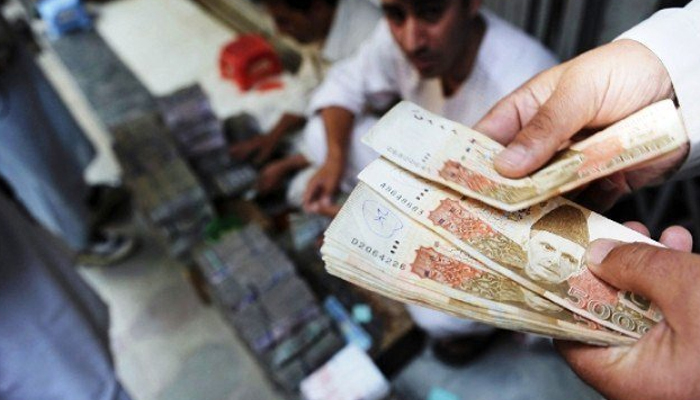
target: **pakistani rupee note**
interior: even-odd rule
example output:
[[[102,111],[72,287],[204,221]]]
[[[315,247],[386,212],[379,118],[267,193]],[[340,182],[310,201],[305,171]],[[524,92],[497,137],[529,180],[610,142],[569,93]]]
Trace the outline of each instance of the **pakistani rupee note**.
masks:
[[[375,274],[362,274],[357,271],[357,264],[346,263],[333,257],[324,257],[328,272],[342,279],[368,290],[380,293],[384,296],[402,302],[429,308],[458,317],[481,321],[500,328],[538,334],[560,339],[581,341],[598,345],[623,344],[627,343],[622,336],[601,338],[598,334],[594,337],[590,337],[554,326],[546,326],[537,321],[524,319],[521,315],[507,313],[495,310],[482,309],[442,294],[421,288],[401,280],[393,279],[387,275]],[[636,339],[628,338],[631,343]]]
[[[481,309],[467,316],[496,326],[491,316],[495,311],[509,316],[506,325],[500,327],[512,329],[511,325],[516,320],[527,324],[522,330],[567,339],[608,344],[630,343],[631,339],[608,331],[592,321],[587,320],[523,287],[506,277],[492,272],[483,264],[402,213],[369,187],[360,183],[326,232],[322,254],[329,259],[329,271],[344,270],[338,265],[351,265],[352,269],[345,268],[345,274],[361,275],[366,279],[385,280],[394,287],[401,281],[411,285],[414,290],[419,287]],[[379,285],[373,290],[382,291],[386,285]]]
[[[582,341],[596,345],[625,344],[636,340],[631,338],[611,337],[609,333],[597,333],[592,337],[551,325],[546,325],[536,320],[528,320],[521,315],[494,310],[483,309],[440,293],[420,287],[408,282],[374,271],[370,273],[358,272],[358,263],[344,261],[331,256],[324,256],[323,260],[326,264],[328,272],[342,279],[371,291],[377,292],[392,299],[402,302],[429,308],[455,316],[484,322],[496,327],[512,330],[539,334],[561,339]],[[346,258],[354,258],[353,254],[348,254]],[[357,262],[363,261],[357,258]]]
[[[653,159],[677,149],[688,141],[678,112],[671,101],[667,100],[652,105],[580,142],[575,143],[557,156],[548,164],[533,175],[520,179],[507,179],[494,170],[493,160],[504,148],[501,144],[476,131],[431,113],[410,102],[401,102],[385,115],[362,140],[387,159],[408,170],[425,178],[445,185],[463,194],[503,210],[512,211],[522,209],[571,190],[593,180]]]
[[[531,207],[515,212],[503,212],[416,176],[380,158],[368,166],[359,176],[361,180],[397,208],[424,226],[445,238],[492,270],[509,278],[526,288],[573,312],[613,330],[638,338],[645,333],[662,317],[658,309],[643,298],[627,292],[621,292],[596,277],[585,267],[583,258],[587,245],[595,239],[607,238],[628,242],[643,242],[659,245],[642,235],[560,197],[541,202]]]

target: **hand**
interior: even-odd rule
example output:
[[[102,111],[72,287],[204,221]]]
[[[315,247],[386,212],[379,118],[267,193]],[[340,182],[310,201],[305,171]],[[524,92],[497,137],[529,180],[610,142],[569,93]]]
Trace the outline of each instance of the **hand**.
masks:
[[[697,289],[700,278],[700,256],[688,253],[692,246],[691,235],[684,229],[677,226],[665,230],[659,240],[671,249],[665,249],[640,243],[626,244],[605,240],[595,241],[589,248],[586,256],[587,264],[592,272],[616,287],[643,295],[656,304],[664,314],[664,318],[634,345],[603,348],[577,343],[559,341],[556,346],[576,373],[610,400],[636,400],[667,399],[680,400],[700,398],[700,382],[697,378],[700,374],[700,321],[696,318],[700,303],[700,293]],[[649,234],[642,225],[633,223],[630,227],[643,233]]]
[[[241,161],[251,159],[255,155],[253,163],[257,165],[263,164],[266,161],[271,157],[277,146],[278,142],[277,138],[272,135],[259,135],[245,141],[232,145],[229,150],[232,157]]]
[[[511,178],[520,178],[535,171],[551,159],[553,155],[577,133],[585,129],[605,127],[655,102],[672,97],[673,90],[669,74],[657,56],[640,43],[630,40],[620,40],[593,50],[538,75],[500,101],[474,128],[509,146],[495,159],[495,166],[499,173]],[[605,182],[602,203],[610,204],[612,200],[633,189],[656,182],[682,162],[688,150],[688,146],[638,169],[619,173]],[[600,187],[595,183],[590,189],[599,191]]]
[[[259,194],[263,195],[269,193],[278,188],[289,171],[284,162],[282,161],[273,162],[262,169],[258,177],[256,184],[256,189]]]
[[[316,173],[310,180],[303,197],[303,207],[306,212],[324,214],[326,214],[334,209],[334,196],[338,190],[343,171],[343,167],[342,163],[334,162],[326,162]]]

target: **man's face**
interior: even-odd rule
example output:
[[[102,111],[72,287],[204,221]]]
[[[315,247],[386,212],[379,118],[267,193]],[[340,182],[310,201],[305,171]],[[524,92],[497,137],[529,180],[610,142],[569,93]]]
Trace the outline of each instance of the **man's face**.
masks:
[[[466,0],[382,0],[382,7],[394,38],[410,62],[418,71],[422,78],[432,78],[441,76],[445,73],[454,65],[458,57],[464,56],[465,39],[469,24],[476,13],[475,6]]]
[[[580,269],[582,258],[585,252],[585,248],[569,240],[546,231],[538,230],[533,230],[529,243],[528,262],[525,268],[526,274],[531,278],[537,281],[542,281],[550,283],[559,283],[566,280]]]
[[[317,37],[317,35],[310,13],[306,13],[302,11],[292,8],[281,2],[271,2],[266,4],[266,9],[273,19],[275,23],[277,30],[282,33],[290,36],[300,43],[307,44],[322,39]]]

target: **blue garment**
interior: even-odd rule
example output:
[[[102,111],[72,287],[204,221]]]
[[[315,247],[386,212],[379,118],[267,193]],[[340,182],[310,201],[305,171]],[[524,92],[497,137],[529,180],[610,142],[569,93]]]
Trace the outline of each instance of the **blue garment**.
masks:
[[[107,308],[79,276],[65,250],[57,241],[38,226],[33,224],[0,191],[0,400],[130,400],[128,396],[116,378],[109,348]]]
[[[90,238],[89,213],[87,202],[88,187],[83,178],[83,170],[94,155],[94,150],[29,53],[19,45],[12,60],[0,74],[0,172],[32,215],[48,229],[63,239],[75,250],[81,250],[87,247]]]

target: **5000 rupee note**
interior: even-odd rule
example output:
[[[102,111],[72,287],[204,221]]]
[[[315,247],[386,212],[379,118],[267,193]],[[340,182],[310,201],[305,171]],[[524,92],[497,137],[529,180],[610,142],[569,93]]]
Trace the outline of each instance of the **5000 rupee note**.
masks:
[[[326,232],[322,253],[358,266],[353,271],[359,274],[370,274],[373,270],[392,277],[390,282],[401,280],[481,308],[515,315],[540,327],[538,333],[544,333],[542,329],[568,333],[569,338],[581,341],[594,341],[598,343],[615,344],[627,343],[631,341],[607,330],[559,306],[499,274],[494,273],[478,261],[442,238],[405,215],[368,187],[360,183]]]
[[[626,292],[619,291],[596,277],[584,266],[583,258],[587,245],[595,239],[606,238],[629,242],[635,241],[658,244],[648,238],[562,198],[551,199],[520,211],[509,213],[491,207],[419,178],[381,158],[371,164],[358,176],[361,180],[400,210],[421,224],[434,231],[491,269],[561,306],[602,325],[634,337],[639,337],[661,318],[659,311],[645,299]]]

